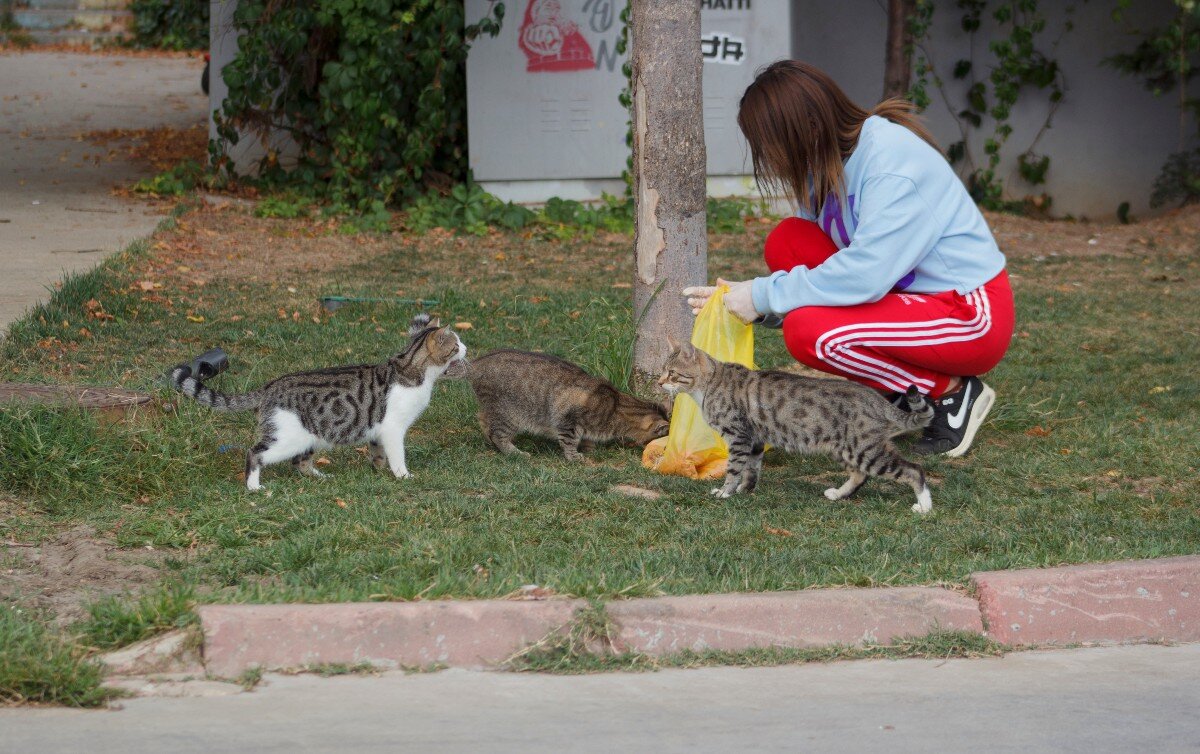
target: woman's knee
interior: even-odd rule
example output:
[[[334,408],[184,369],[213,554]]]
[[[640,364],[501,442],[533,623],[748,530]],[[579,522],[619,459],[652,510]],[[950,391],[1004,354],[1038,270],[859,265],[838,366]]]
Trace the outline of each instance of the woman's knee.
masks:
[[[764,260],[771,271],[787,271],[797,266],[816,267],[839,250],[830,237],[814,222],[796,217],[784,218],[769,234],[764,245]]]

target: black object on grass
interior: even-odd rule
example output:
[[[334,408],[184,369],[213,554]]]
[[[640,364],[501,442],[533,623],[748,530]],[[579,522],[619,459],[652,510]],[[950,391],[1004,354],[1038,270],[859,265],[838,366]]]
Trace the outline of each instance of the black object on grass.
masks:
[[[229,360],[224,350],[218,347],[205,352],[191,361],[186,367],[189,371],[187,376],[191,376],[200,381],[206,380],[226,370],[229,365]]]

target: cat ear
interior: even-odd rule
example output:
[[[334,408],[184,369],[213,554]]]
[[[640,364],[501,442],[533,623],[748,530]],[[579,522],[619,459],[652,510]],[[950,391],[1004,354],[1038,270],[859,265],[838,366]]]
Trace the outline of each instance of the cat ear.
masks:
[[[679,343],[669,332],[666,336],[666,339],[671,352],[679,351]]]
[[[440,317],[435,317],[430,321],[429,326],[440,329],[442,327]]]

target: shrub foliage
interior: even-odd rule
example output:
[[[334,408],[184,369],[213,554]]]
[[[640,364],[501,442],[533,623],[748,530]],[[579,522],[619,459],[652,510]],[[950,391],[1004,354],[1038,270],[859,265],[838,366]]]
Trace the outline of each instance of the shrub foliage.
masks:
[[[482,34],[498,34],[504,10],[503,3],[494,3],[486,16],[467,25],[462,1],[453,0],[240,0],[233,21],[241,36],[239,55],[222,71],[230,92],[217,122],[222,138],[236,144],[239,129],[266,139],[274,129],[287,132],[298,147],[298,163],[290,169],[290,180],[331,199],[335,206],[362,211],[420,196],[428,187],[451,185],[466,176],[466,57],[471,41]],[[269,149],[260,167],[265,178],[281,174],[278,152]]]
[[[178,50],[206,49],[209,45],[209,15],[210,5],[208,0],[133,0],[129,6],[133,16],[134,42],[137,46]]]

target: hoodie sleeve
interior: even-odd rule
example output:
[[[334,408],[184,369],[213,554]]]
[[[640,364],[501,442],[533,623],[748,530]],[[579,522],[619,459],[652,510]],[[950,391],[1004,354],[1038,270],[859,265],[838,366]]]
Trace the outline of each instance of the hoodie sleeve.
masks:
[[[859,221],[851,244],[835,254],[818,267],[811,269],[802,266],[754,279],[752,285],[753,304],[760,314],[784,314],[799,307],[816,305],[845,306],[878,301],[928,254],[940,237],[941,227],[934,211],[919,194],[912,180],[891,174],[873,176],[864,183],[859,196]]]

